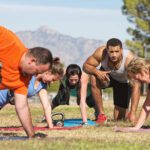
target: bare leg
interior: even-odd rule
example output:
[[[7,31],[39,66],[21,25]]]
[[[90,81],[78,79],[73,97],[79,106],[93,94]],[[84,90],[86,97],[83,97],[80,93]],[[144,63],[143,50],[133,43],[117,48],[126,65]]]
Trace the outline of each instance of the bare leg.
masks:
[[[128,111],[129,110],[118,106],[115,106],[114,109],[114,119],[116,120],[125,119],[127,115]]]
[[[104,111],[102,99],[102,94],[100,86],[98,80],[94,77],[96,76],[91,76],[91,89],[93,98],[95,102],[95,107],[97,108],[95,108],[100,114],[104,114]]]

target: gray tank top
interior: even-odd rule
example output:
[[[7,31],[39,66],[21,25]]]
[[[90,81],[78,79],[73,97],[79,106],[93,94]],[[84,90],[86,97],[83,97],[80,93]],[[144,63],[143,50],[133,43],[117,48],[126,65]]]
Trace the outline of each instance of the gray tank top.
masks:
[[[111,71],[110,76],[117,81],[121,82],[122,83],[127,83],[128,81],[125,71],[125,64],[127,55],[129,51],[130,50],[123,50],[123,58],[122,63],[119,69],[117,70],[110,69],[108,66],[108,56],[106,53],[105,59],[101,62],[101,66],[105,69],[104,70],[108,71],[109,69]]]

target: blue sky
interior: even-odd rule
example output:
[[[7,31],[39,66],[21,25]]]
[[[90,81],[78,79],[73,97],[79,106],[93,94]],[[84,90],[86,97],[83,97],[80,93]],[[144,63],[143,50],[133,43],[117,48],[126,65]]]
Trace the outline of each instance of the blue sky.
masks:
[[[95,39],[103,40],[107,41],[109,38],[114,37],[121,39],[123,41],[126,39],[132,38],[126,33],[126,29],[131,25],[127,20],[127,16],[122,15],[121,8],[123,4],[122,0],[0,0],[0,24],[9,28],[15,32],[22,30],[35,30],[41,26],[45,25],[63,34],[69,35],[75,37],[83,37]]]

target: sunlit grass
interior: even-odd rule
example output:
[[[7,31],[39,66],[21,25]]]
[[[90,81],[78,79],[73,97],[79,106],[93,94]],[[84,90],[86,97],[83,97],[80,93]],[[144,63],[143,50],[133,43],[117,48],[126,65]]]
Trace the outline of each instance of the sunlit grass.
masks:
[[[132,125],[128,122],[121,121],[117,122],[113,121],[113,106],[112,101],[104,101],[105,111],[109,119],[108,123],[104,126],[92,127],[84,127],[80,129],[76,130],[62,130],[40,131],[48,135],[48,137],[43,139],[22,140],[14,141],[0,141],[0,147],[6,150],[13,150],[17,149],[27,150],[34,149],[39,150],[37,149],[44,150],[42,149],[70,150],[74,149],[81,150],[87,150],[85,149],[94,150],[99,149],[120,150],[125,149],[134,150],[138,150],[149,149],[150,144],[149,143],[150,138],[149,133],[128,133],[114,132],[113,129],[114,126],[128,126]],[[8,105],[0,111],[0,126],[20,126],[20,123],[17,118],[15,110],[13,106]],[[59,106],[53,111],[58,112],[62,112],[65,114],[65,118],[81,118],[79,107],[74,105],[69,106]],[[32,114],[33,124],[36,125],[46,125],[40,123],[41,119],[43,115],[43,111],[41,105],[42,104],[36,104],[30,103],[30,109]],[[0,131],[0,136],[25,136],[25,131]],[[93,109],[88,109],[88,118],[94,119]],[[138,115],[143,102],[141,99],[138,111]],[[150,124],[149,118],[145,124]]]

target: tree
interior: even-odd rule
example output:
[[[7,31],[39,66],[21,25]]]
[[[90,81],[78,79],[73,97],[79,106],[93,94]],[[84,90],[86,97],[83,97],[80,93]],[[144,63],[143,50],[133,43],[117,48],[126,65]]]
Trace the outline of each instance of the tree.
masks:
[[[130,40],[126,40],[126,45],[133,51],[140,56],[146,58],[148,55],[148,54],[144,52],[148,51],[148,47],[150,52],[150,0],[123,0],[124,4],[122,8],[123,15],[124,14],[128,16],[127,18],[130,22],[134,24],[135,27],[133,28],[129,27],[127,30],[127,31],[132,37],[132,41]],[[149,53],[149,57],[150,57],[150,53]]]

